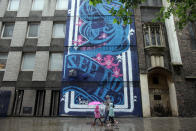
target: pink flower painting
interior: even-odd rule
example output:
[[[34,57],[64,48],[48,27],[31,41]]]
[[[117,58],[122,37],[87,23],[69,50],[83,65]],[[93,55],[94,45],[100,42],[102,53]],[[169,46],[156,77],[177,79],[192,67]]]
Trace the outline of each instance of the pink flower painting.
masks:
[[[96,56],[96,58],[92,58],[95,60],[99,63],[101,63],[102,59],[103,61],[101,54],[99,52]]]
[[[116,65],[114,62],[114,58],[110,55],[106,55],[108,56],[104,57],[104,62],[100,64],[106,66],[106,68],[111,69],[114,65],[114,67],[120,65],[117,63]]]
[[[81,26],[83,23],[84,22],[80,19],[79,18],[78,24],[75,25]]]
[[[115,73],[111,76],[118,78],[118,77],[122,77],[123,75],[124,74],[120,74],[120,69],[117,67],[116,66],[113,70],[113,73]]]
[[[83,37],[80,35],[79,34],[77,41],[73,41],[74,44],[78,44],[76,45],[78,46],[84,43],[86,41],[83,41]]]

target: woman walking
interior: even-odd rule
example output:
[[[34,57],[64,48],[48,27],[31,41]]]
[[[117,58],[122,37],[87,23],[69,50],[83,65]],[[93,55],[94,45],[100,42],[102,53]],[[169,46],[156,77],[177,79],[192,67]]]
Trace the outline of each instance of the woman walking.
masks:
[[[95,117],[93,125],[97,124],[96,123],[96,121],[98,118],[101,124],[102,125],[103,125],[100,117],[102,116],[100,116],[99,105],[96,105],[96,107],[94,111],[94,115]]]

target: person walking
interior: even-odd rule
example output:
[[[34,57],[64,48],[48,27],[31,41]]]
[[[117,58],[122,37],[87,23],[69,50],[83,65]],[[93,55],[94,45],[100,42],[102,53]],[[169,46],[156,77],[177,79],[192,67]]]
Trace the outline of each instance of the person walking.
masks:
[[[114,124],[114,107],[113,103],[110,103],[109,110],[109,120],[111,124]]]
[[[105,106],[105,113],[104,122],[105,124],[108,118],[109,110],[109,104],[111,103],[110,96],[108,95],[106,95],[106,101],[104,102]]]
[[[99,108],[99,105],[96,105],[96,107],[94,111],[94,115],[95,117],[93,125],[97,124],[96,123],[96,121],[98,118],[101,124],[102,125],[103,125],[101,119]]]

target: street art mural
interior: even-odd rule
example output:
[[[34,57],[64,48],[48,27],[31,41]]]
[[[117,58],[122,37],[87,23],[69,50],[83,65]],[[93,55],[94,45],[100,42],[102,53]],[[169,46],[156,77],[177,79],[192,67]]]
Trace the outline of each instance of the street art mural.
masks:
[[[109,12],[110,8],[119,9],[121,3],[117,1],[112,2],[109,4],[104,0],[102,4],[97,4],[96,7],[89,5],[89,0],[68,0],[68,15],[66,23],[66,33],[64,47],[65,47],[63,71],[62,76],[62,85],[59,111],[60,115],[92,115],[94,108],[93,106],[89,106],[88,103],[92,101],[97,101],[104,102],[106,95],[109,95],[115,106],[115,115],[118,116],[126,115],[141,116],[141,104],[139,82],[138,61],[136,43],[135,26],[134,22],[129,25],[124,25],[122,20],[120,24],[113,23],[113,20],[118,17],[111,16]]]

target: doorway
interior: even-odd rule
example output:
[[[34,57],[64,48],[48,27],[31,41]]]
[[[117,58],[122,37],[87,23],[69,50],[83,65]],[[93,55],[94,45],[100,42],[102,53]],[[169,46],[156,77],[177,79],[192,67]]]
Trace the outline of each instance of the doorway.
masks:
[[[148,75],[149,90],[150,104],[151,116],[157,117],[155,116],[161,117],[170,116],[172,115],[170,105],[169,88],[167,81],[167,76],[163,75],[165,74],[157,73],[152,73]]]

